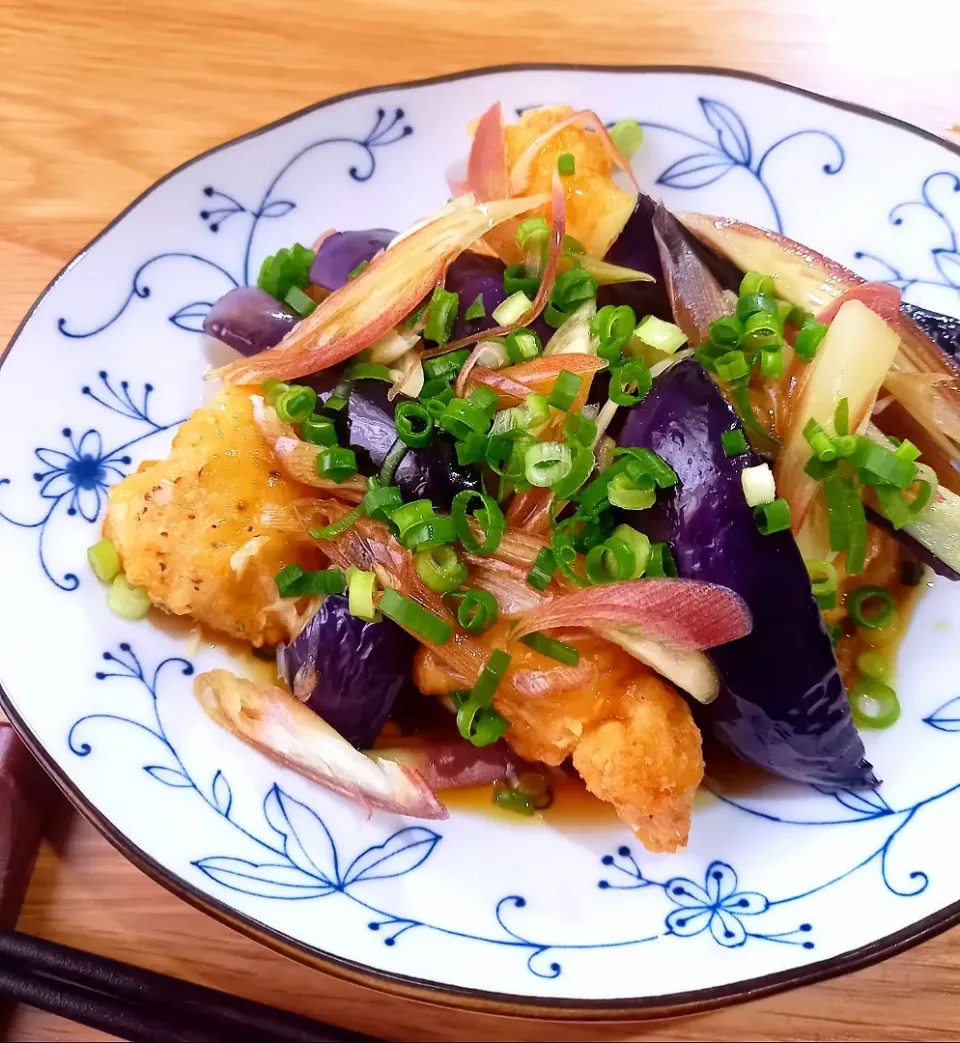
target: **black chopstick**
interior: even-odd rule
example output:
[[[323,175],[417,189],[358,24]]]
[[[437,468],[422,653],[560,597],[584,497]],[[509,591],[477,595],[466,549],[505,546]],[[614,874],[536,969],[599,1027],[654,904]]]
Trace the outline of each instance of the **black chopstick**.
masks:
[[[13,931],[0,931],[0,996],[22,1002],[132,1041],[221,1041],[244,1040],[331,1043],[375,1043],[373,1038],[162,974]]]

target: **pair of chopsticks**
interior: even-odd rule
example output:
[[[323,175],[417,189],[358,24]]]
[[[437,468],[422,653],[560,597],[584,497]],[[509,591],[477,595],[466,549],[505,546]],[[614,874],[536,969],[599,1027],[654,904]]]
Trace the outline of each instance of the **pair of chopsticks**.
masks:
[[[15,931],[0,931],[0,999],[18,1001],[136,1043],[227,1043],[255,1040],[259,1043],[278,1041],[325,1043],[374,1043],[373,1038],[131,965],[32,937]]]

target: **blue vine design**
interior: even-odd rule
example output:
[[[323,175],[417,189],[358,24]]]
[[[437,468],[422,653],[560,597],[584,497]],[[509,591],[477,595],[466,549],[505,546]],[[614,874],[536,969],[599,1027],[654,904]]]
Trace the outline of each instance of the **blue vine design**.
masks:
[[[937,274],[932,278],[908,275],[901,269],[875,254],[860,249],[853,254],[856,259],[872,261],[882,267],[881,279],[897,287],[905,297],[913,287],[935,287],[955,291],[960,298],[960,240],[950,217],[933,194],[943,186],[954,193],[960,193],[960,174],[941,170],[930,175],[923,181],[919,199],[908,200],[895,205],[888,214],[889,223],[897,227],[904,226],[906,214],[918,211],[933,216],[941,237],[936,245],[930,248],[929,254]]]
[[[713,184],[734,170],[741,169],[749,174],[762,189],[771,211],[773,228],[780,233],[784,231],[783,214],[765,175],[765,167],[771,156],[789,142],[805,137],[818,137],[826,141],[836,152],[836,158],[822,164],[823,174],[836,175],[843,169],[846,158],[843,146],[834,135],[824,130],[811,128],[794,131],[781,137],[758,154],[746,124],[731,106],[718,100],[699,96],[698,101],[703,117],[713,132],[714,140],[681,128],[659,122],[639,120],[641,127],[650,130],[657,130],[680,136],[703,148],[670,164],[656,179],[656,184],[680,190],[695,190]]]
[[[128,293],[115,312],[102,323],[88,330],[71,329],[65,317],[57,319],[57,327],[63,336],[73,339],[88,339],[106,330],[122,317],[134,301],[149,299],[152,291],[145,279],[149,271],[169,261],[188,262],[193,266],[202,266],[221,277],[225,291],[251,282],[251,260],[256,234],[263,220],[282,218],[296,207],[296,202],[276,195],[280,182],[293,166],[310,153],[330,145],[341,144],[352,145],[360,150],[360,160],[348,168],[348,177],[357,182],[366,182],[374,175],[377,162],[376,151],[397,143],[413,133],[412,127],[404,122],[405,112],[398,107],[389,113],[384,108],[377,108],[375,124],[363,137],[337,136],[320,139],[301,148],[279,170],[270,181],[259,203],[250,208],[231,195],[210,185],[203,187],[203,195],[212,202],[199,211],[199,216],[211,233],[217,233],[228,220],[245,214],[250,220],[239,268],[233,270],[210,258],[192,251],[169,251],[147,258],[134,272]],[[196,300],[183,305],[167,318],[173,325],[188,332],[201,332],[203,320],[213,302],[205,300]]]
[[[92,523],[98,519],[110,485],[124,477],[132,459],[128,449],[144,440],[178,425],[182,419],[162,424],[150,417],[150,397],[154,389],[149,383],[143,385],[141,397],[135,401],[128,381],[124,380],[115,388],[105,370],[98,373],[99,385],[83,385],[81,393],[112,412],[146,427],[146,431],[106,450],[100,432],[91,427],[78,436],[71,427],[61,428],[62,448],[38,447],[33,454],[43,467],[32,474],[38,485],[43,508],[39,517],[31,522],[17,519],[0,509],[0,519],[20,528],[38,531],[39,562],[46,577],[60,589],[66,591],[76,590],[80,582],[76,573],[68,571],[59,576],[54,574],[47,561],[45,540],[49,524],[60,513]],[[0,487],[10,485],[11,479],[2,477]]]

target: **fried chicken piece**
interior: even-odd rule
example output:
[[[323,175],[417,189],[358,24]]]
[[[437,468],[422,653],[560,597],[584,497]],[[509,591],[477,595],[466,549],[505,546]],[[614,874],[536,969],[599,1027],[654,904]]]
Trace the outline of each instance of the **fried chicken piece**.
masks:
[[[692,799],[704,773],[700,735],[685,700],[663,679],[621,649],[584,630],[552,634],[578,649],[581,661],[575,666],[565,666],[517,642],[507,645],[512,664],[497,689],[494,705],[512,724],[505,738],[522,758],[558,766],[569,756],[591,793],[612,805],[648,850],[660,852],[675,852],[687,843]],[[444,695],[464,686],[426,649],[416,655],[414,679],[421,692]],[[506,624],[490,630],[484,640],[491,648],[505,646]]]
[[[111,488],[104,531],[118,549],[127,579],[145,588],[153,604],[172,614],[189,616],[211,628],[259,646],[286,640],[297,619],[295,604],[279,599],[273,577],[282,566],[294,561],[309,569],[319,565],[317,552],[304,535],[261,525],[263,508],[286,507],[310,491],[281,474],[272,451],[254,423],[249,388],[224,387],[208,406],[196,410],[178,431],[167,459],[143,464],[139,470]]]

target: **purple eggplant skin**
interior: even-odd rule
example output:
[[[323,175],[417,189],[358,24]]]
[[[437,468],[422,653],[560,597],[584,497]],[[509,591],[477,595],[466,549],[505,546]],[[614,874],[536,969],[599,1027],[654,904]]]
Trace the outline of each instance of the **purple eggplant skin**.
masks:
[[[203,329],[206,334],[219,340],[248,357],[273,347],[281,341],[286,334],[300,322],[300,318],[287,312],[277,300],[260,288],[244,286],[232,289],[215,302],[203,321]]]
[[[833,789],[870,787],[878,784],[853,722],[838,666],[799,550],[790,532],[761,536],[741,488],[741,470],[760,461],[753,452],[730,458],[723,453],[721,434],[740,429],[739,420],[706,371],[692,360],[685,360],[662,375],[647,398],[629,412],[618,441],[621,446],[647,447],[662,457],[679,476],[678,487],[664,501],[660,514],[681,577],[724,585],[741,594],[751,611],[755,626],[749,635],[708,652],[722,682],[718,699],[702,708],[705,725],[740,757],[786,779]],[[645,527],[644,511],[631,515],[637,528]]]
[[[491,314],[507,296],[503,283],[504,263],[497,258],[465,251],[449,267],[444,283],[444,289],[458,294],[458,314],[449,339],[455,341],[468,336],[475,336],[498,325]],[[541,315],[528,326],[545,343],[554,332]],[[463,317],[478,296],[482,297],[485,313],[484,317],[468,320]]]
[[[908,303],[902,303],[900,309],[902,314],[910,319],[956,362],[960,361],[960,318],[933,312]]]
[[[376,475],[397,438],[394,417],[396,407],[408,398],[399,395],[392,403],[388,398],[389,387],[384,381],[362,380],[355,384],[344,408],[332,414],[337,430],[340,444],[356,451],[359,472],[368,475]],[[458,491],[481,489],[480,473],[474,468],[460,466],[457,462],[453,438],[436,429],[431,443],[424,448],[409,450],[395,473],[394,480],[406,500],[429,498],[436,506],[448,508]],[[325,390],[320,396],[324,400],[328,396]]]
[[[376,623],[365,622],[349,612],[347,597],[329,594],[298,636],[282,651],[281,670],[293,693],[347,740],[359,748],[368,748],[377,737],[403,687],[409,683],[417,642],[388,618]]]
[[[387,229],[369,229],[333,233],[320,244],[309,274],[310,282],[333,292],[345,285],[351,272],[364,261],[368,262],[394,239],[397,233]]]

